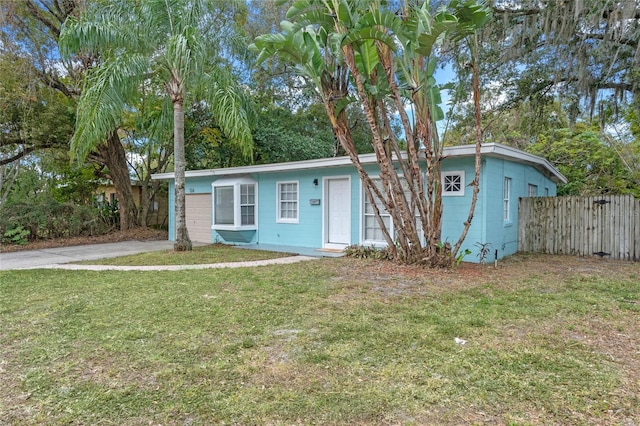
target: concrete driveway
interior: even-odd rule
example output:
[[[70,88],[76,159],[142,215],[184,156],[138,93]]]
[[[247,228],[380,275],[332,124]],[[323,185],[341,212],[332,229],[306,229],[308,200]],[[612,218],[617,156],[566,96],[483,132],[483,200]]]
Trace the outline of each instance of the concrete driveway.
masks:
[[[22,251],[5,253],[0,253],[0,270],[25,269],[32,269],[46,267],[54,265],[85,260],[93,260],[154,251],[173,249],[173,241],[159,240],[161,241],[132,241],[64,247]]]
[[[108,265],[77,265],[68,263],[86,260],[94,260],[146,252],[173,249],[173,241],[127,241],[125,242],[111,243],[65,247],[6,253],[0,253],[0,270],[33,269],[49,269],[92,270],[96,271],[113,270],[128,271],[137,270],[146,271],[202,269],[252,267],[278,264],[286,264],[318,259],[318,257],[295,255],[278,258],[253,261],[189,265],[122,266]],[[205,245],[204,243],[192,243],[196,246]]]

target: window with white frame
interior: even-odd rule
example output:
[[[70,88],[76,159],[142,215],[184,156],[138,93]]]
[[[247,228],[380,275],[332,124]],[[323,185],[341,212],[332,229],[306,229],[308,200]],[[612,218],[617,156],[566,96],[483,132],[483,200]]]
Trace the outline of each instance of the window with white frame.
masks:
[[[385,241],[382,230],[375,216],[373,203],[370,203],[363,189],[364,199],[364,218],[363,223],[364,227],[363,234],[363,239],[366,241],[376,243],[384,243]],[[391,217],[384,207],[382,201],[376,198],[375,205],[379,211],[386,228],[390,231],[391,225]],[[383,194],[382,183],[380,179],[373,179],[375,185]]]
[[[291,182],[277,182],[277,222],[290,223],[299,223],[299,206],[298,181],[293,181]]]
[[[373,206],[369,201],[363,189],[364,202],[363,203],[363,240],[367,243],[384,245],[386,242],[381,228],[376,219]],[[395,240],[395,231],[391,217],[380,200],[376,198],[375,204],[379,211],[383,222],[390,233],[391,238]],[[410,190],[406,181],[402,179],[403,190],[407,199],[410,200]],[[419,235],[422,235],[422,225],[418,214],[416,210],[416,224]],[[374,178],[373,181],[377,188],[384,194],[382,182],[379,178]]]
[[[528,196],[531,197],[536,197],[538,194],[538,186],[533,184],[528,184]]]
[[[256,202],[257,184],[253,179],[246,177],[238,178],[226,178],[218,180],[212,184],[213,220],[213,228],[219,230],[247,230],[256,229]]]
[[[241,224],[242,226],[251,225],[255,225],[255,184],[240,184],[240,206]]]
[[[465,180],[465,175],[464,171],[445,171],[441,172],[441,176],[442,192],[443,196],[464,196]]]
[[[510,198],[511,178],[505,176],[504,180],[503,195],[503,220],[508,223],[511,219],[510,214]]]

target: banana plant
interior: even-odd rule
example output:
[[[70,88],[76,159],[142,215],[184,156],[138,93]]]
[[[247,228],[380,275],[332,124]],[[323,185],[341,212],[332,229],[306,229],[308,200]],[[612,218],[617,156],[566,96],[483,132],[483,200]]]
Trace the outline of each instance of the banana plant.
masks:
[[[335,135],[352,160],[363,182],[363,188],[393,257],[400,262],[450,266],[454,264],[459,244],[444,250],[440,235],[441,231],[442,202],[440,183],[440,162],[442,150],[435,125],[444,115],[440,106],[441,98],[435,75],[439,60],[440,46],[444,43],[460,43],[466,40],[490,19],[489,9],[475,2],[454,0],[442,9],[433,10],[429,1],[407,2],[397,11],[386,0],[298,0],[291,3],[281,34],[259,36],[251,48],[259,53],[258,63],[274,56],[293,63],[300,74],[314,83],[333,126]],[[372,133],[372,146],[378,160],[380,183],[376,183],[364,170],[358,159],[344,112],[344,105],[356,101],[363,110]],[[376,201],[380,202],[393,221],[394,236],[384,223]],[[404,139],[393,133],[391,124],[396,116],[400,118]]]

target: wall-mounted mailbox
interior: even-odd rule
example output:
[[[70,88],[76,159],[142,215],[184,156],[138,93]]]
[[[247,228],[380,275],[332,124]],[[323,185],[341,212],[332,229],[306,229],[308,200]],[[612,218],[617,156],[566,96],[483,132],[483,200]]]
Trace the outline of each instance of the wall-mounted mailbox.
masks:
[[[311,205],[320,205],[320,199],[311,199],[309,200],[310,204]]]

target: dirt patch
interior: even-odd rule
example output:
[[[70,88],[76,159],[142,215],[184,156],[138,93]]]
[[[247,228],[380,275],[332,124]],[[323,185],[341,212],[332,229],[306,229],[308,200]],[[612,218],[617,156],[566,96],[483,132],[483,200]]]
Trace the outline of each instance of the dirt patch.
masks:
[[[40,249],[61,247],[115,242],[130,241],[134,240],[141,241],[168,240],[168,231],[149,228],[138,228],[122,231],[117,231],[102,235],[96,236],[76,237],[33,241],[25,245],[9,244],[0,244],[0,252],[11,252],[27,250],[40,250]]]
[[[411,288],[411,284],[427,285],[431,288],[456,289],[471,288],[493,282],[500,282],[501,288],[516,286],[523,282],[539,277],[568,278],[587,278],[591,276],[604,276],[623,273],[632,276],[638,275],[638,263],[611,260],[594,257],[557,256],[540,254],[518,254],[498,261],[497,266],[492,263],[485,264],[463,263],[452,269],[434,269],[409,265],[399,265],[389,261],[369,260],[361,260],[349,258],[343,258],[341,263],[337,265],[339,269],[338,274],[334,279],[339,280],[346,279],[358,281],[366,280],[373,285],[378,284],[390,285],[396,283],[398,287]],[[640,274],[637,279],[640,283]]]
[[[463,263],[453,269],[435,269],[413,265],[401,265],[388,261],[355,259],[351,258],[343,258],[338,265],[339,270],[333,279],[342,282],[367,282],[369,290],[379,292],[385,297],[398,297],[429,293],[436,294],[446,291],[473,287],[486,281],[497,271],[493,266],[468,263]],[[358,292],[361,287],[354,284]]]

